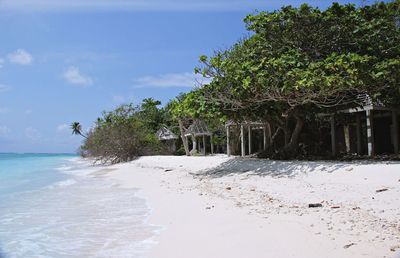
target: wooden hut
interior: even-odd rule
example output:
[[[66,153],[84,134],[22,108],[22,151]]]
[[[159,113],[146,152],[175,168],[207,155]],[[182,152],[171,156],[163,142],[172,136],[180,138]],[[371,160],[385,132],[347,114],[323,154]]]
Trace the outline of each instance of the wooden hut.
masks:
[[[156,137],[157,137],[159,141],[163,142],[165,148],[168,153],[174,153],[176,150],[176,141],[178,138],[172,131],[165,127],[161,127],[156,133]]]
[[[359,155],[366,155],[371,156],[389,154],[399,154],[399,147],[400,133],[399,129],[400,113],[400,108],[396,107],[388,107],[377,101],[372,101],[371,97],[366,93],[362,93],[349,96],[342,100],[342,103],[359,106],[355,108],[339,108],[338,112],[326,114],[321,114],[321,116],[328,116],[330,119],[330,132],[331,152],[333,157],[340,153],[353,153]],[[231,156],[231,131],[232,127],[240,127],[240,152],[241,156],[251,155],[254,151],[254,147],[261,146],[264,150],[268,147],[270,140],[267,136],[267,131],[270,128],[261,121],[244,121],[239,122],[231,121],[226,122],[227,148],[227,155]],[[256,130],[262,130],[262,135],[256,134],[261,142],[258,145],[253,143]],[[346,116],[345,122],[341,122],[339,118]]]
[[[197,151],[200,153],[203,153],[203,155],[206,155],[206,139],[208,136],[210,143],[211,155],[214,151],[214,147],[212,142],[212,138],[213,136],[211,131],[209,131],[207,124],[202,120],[195,120],[188,128],[185,132],[185,137],[191,137],[193,143],[191,152],[193,153]],[[202,144],[200,144],[199,138],[202,138]]]
[[[248,143],[247,152],[250,156],[253,152],[253,135],[255,130],[262,130],[263,138],[263,142],[262,149],[264,150],[268,147],[269,142],[266,131],[269,130],[268,126],[264,123],[260,121],[248,121],[246,120],[241,122],[237,122],[230,120],[225,125],[226,129],[227,143],[227,155],[231,157],[231,127],[240,127],[240,149],[242,157],[246,156],[246,133],[247,135],[247,145]]]
[[[355,98],[361,105],[356,108],[345,109],[335,114],[331,114],[331,141],[332,155],[335,156],[338,152],[338,143],[343,142],[344,147],[342,151],[348,153],[356,153],[359,155],[366,154],[369,156],[373,156],[377,154],[399,154],[399,107],[388,107],[377,101],[373,102],[370,96],[365,94],[358,94]],[[341,114],[346,114],[355,121],[340,125],[336,124],[336,116]]]

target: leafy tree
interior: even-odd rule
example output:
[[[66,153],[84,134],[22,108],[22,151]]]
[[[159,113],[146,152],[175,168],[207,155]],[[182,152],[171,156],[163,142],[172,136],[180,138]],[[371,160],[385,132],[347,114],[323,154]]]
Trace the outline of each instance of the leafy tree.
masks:
[[[152,98],[147,98],[142,101],[138,108],[138,117],[146,126],[151,132],[155,133],[166,121],[164,121],[165,115],[165,111],[162,109],[157,107],[161,105],[161,102]]]
[[[197,119],[201,119],[207,121],[207,124],[212,128],[218,125],[222,122],[226,121],[225,116],[222,115],[216,107],[205,99],[203,91],[201,88],[197,88],[188,93],[183,93],[179,94],[176,98],[170,101],[167,105],[167,110],[174,120],[178,122],[181,137],[184,147],[186,156],[190,156],[189,144],[184,134],[187,128],[193,120]]]
[[[345,108],[363,105],[357,97],[361,94],[367,94],[375,100],[394,105],[400,100],[399,79],[399,63],[400,51],[399,14],[400,0],[387,3],[377,3],[373,5],[357,8],[353,5],[342,5],[335,3],[324,12],[305,4],[298,8],[288,6],[273,12],[261,12],[254,15],[249,15],[245,18],[246,28],[254,33],[250,37],[241,40],[229,49],[216,52],[211,58],[204,56],[200,57],[201,66],[195,71],[213,79],[211,83],[202,88],[206,102],[228,117],[238,120],[243,119],[259,119],[272,126],[276,135],[280,132],[284,133],[284,144],[282,150],[289,154],[295,152],[304,123],[319,112],[332,112]]]
[[[160,142],[156,139],[155,132],[163,122],[163,111],[156,107],[161,104],[159,101],[151,99],[145,99],[142,104],[136,107],[131,104],[121,106],[112,111],[104,112],[102,117],[98,118],[94,126],[86,138],[84,143],[81,147],[81,155],[91,157],[98,161],[106,163],[116,163],[131,160],[142,155],[148,155],[160,153]],[[75,131],[78,135],[81,129],[79,124],[73,123]]]

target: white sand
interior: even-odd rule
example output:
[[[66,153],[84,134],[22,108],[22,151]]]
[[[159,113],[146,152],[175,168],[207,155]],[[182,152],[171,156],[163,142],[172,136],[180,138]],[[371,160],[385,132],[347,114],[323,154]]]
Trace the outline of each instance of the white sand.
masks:
[[[223,156],[195,157],[156,156],[141,158],[130,163],[117,165],[107,174],[118,181],[122,187],[133,187],[142,189],[141,194],[148,202],[153,212],[148,222],[165,227],[156,238],[157,243],[146,256],[154,258],[251,258],[266,257],[277,258],[300,257],[314,258],[329,257],[341,258],[352,257],[400,257],[400,163],[370,163],[366,162],[344,163],[316,162],[284,162],[235,158]],[[321,203],[323,208],[308,208],[308,203]],[[384,188],[389,190],[377,193],[376,190]]]

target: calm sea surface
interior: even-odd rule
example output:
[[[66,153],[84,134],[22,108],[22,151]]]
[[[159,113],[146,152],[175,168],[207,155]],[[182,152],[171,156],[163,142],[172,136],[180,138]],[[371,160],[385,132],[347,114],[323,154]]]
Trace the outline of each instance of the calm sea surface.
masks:
[[[0,258],[19,257],[143,257],[143,252],[152,245],[151,237],[159,230],[145,222],[149,212],[144,200],[137,197],[137,190],[118,188],[115,182],[100,175],[103,173],[90,174],[99,169],[92,167],[86,162],[73,155],[35,154],[0,154]]]

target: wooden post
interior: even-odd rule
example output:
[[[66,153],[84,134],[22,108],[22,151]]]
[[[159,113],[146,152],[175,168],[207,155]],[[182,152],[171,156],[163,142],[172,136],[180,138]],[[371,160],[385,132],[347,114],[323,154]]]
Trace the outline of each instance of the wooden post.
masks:
[[[245,157],[245,149],[244,134],[244,128],[242,124],[240,129],[241,131],[241,136],[240,134],[241,140],[241,156],[244,157]]]
[[[396,110],[393,110],[392,113],[392,122],[393,138],[394,154],[399,154],[399,137],[398,120],[398,114]]]
[[[192,141],[193,145],[192,148],[192,152],[196,152],[197,150],[197,140],[195,136],[193,134],[192,136]]]
[[[214,149],[213,140],[213,136],[211,133],[210,138],[210,142],[211,150],[211,154],[214,154]]]
[[[252,131],[250,124],[248,127],[248,143],[249,151],[249,155],[251,155],[252,151],[252,141],[251,137],[252,133],[251,129]]]
[[[206,155],[206,138],[205,140],[206,136],[204,134],[203,137],[203,155]]]
[[[356,129],[357,145],[357,154],[360,155],[362,154],[362,148],[361,127],[361,118],[360,113],[357,113],[356,116]]]
[[[266,125],[264,125],[263,128],[263,150],[265,151],[267,148],[267,138],[266,129]]]
[[[226,128],[227,142],[227,155],[230,156],[231,156],[230,143],[230,128],[229,124]]]
[[[372,157],[373,156],[375,155],[375,150],[373,132],[373,114],[372,110],[366,110],[366,120],[367,128],[368,146],[368,155]]]
[[[331,142],[332,152],[332,156],[336,156],[336,137],[335,122],[335,118],[333,114],[331,117]]]
[[[176,144],[175,140],[172,140],[171,146],[170,149],[171,152],[174,153],[176,152]]]
[[[346,149],[346,153],[350,153],[350,132],[349,127],[350,126],[347,125],[343,126],[344,132],[345,143]]]

